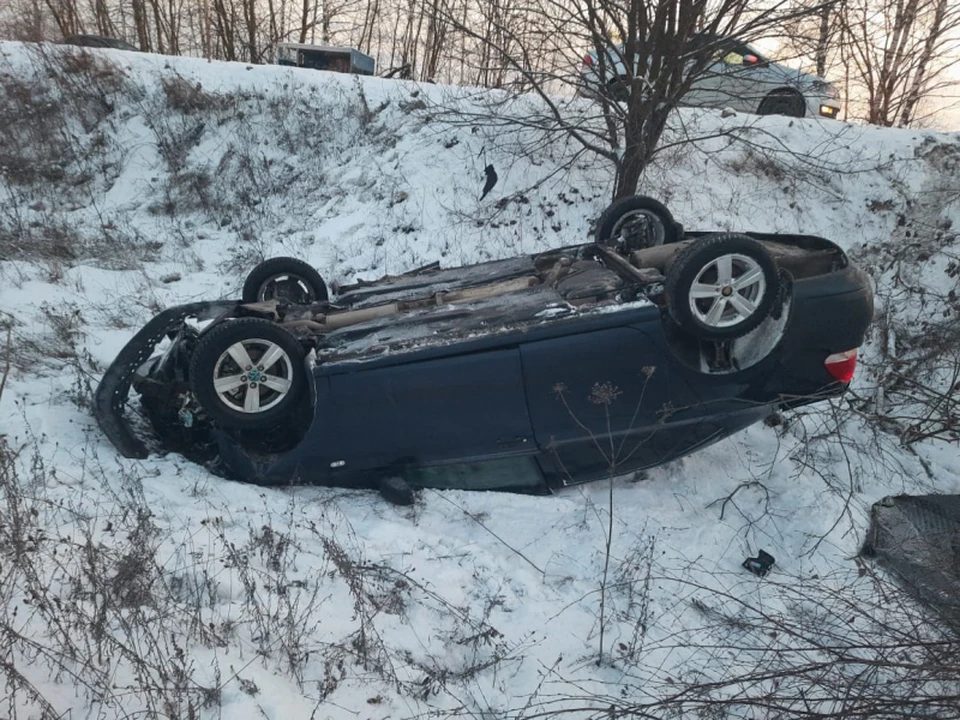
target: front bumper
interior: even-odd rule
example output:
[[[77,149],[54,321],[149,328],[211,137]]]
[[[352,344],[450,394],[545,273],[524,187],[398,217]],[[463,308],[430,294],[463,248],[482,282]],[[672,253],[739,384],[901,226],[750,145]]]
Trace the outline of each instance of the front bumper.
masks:
[[[125,345],[104,374],[94,396],[93,415],[106,436],[122,455],[129,458],[146,458],[149,452],[144,442],[136,436],[124,414],[124,410],[128,394],[137,372],[150,358],[158,344],[170,334],[178,330],[189,317],[199,320],[213,320],[236,309],[239,303],[235,301],[196,302],[173,307],[160,313],[150,321]]]

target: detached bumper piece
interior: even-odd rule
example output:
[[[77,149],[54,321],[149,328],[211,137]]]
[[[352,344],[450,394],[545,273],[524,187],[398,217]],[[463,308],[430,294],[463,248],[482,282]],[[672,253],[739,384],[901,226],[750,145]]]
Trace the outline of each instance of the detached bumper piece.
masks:
[[[106,371],[94,395],[93,414],[98,424],[110,441],[124,457],[140,459],[146,458],[150,452],[144,442],[135,435],[123,412],[133,378],[138,368],[149,359],[155,348],[168,334],[177,330],[187,318],[211,320],[236,307],[236,301],[195,302],[174,307],[160,313],[149,322],[126,344]]]
[[[768,573],[775,563],[775,558],[765,551],[761,549],[756,558],[746,558],[742,564],[745,569],[759,577],[765,577]]]

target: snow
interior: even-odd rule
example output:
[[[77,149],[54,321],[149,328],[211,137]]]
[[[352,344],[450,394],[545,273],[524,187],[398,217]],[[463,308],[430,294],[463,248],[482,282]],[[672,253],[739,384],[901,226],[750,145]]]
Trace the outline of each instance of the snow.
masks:
[[[90,181],[73,186],[17,183],[0,175],[3,212],[32,243],[0,262],[0,318],[12,328],[12,368],[2,393],[2,432],[17,457],[4,473],[2,515],[25,523],[28,553],[2,549],[4,638],[14,631],[50,649],[74,642],[76,654],[43,655],[20,644],[10,657],[38,694],[21,688],[0,701],[0,715],[39,717],[41,695],[60,716],[106,718],[137,714],[243,718],[401,718],[427,716],[517,717],[524,709],[575,707],[584,693],[638,703],[675,680],[723,674],[692,600],[725,607],[731,598],[776,609],[789,606],[787,586],[813,579],[869,593],[855,560],[873,501],[902,492],[960,492],[960,453],[955,442],[921,441],[908,448],[851,412],[835,427],[843,399],[788,413],[779,427],[758,425],[639,478],[619,478],[545,497],[427,490],[413,508],[393,508],[370,491],[302,487],[260,488],[224,480],[174,454],[133,461],[120,457],[93,424],[86,402],[103,369],[143,322],[170,305],[238,295],[245,274],[262,256],[297,255],[340,284],[399,273],[439,260],[446,268],[581,242],[611,193],[612,171],[560,138],[538,143],[530,158],[516,152],[538,139],[513,121],[537,105],[534,98],[505,104],[501,126],[444,121],[445,109],[479,110],[494,93],[284,68],[103,51],[125,74],[113,108],[92,131],[71,120],[63,135],[82,152],[62,163],[70,178],[89,170]],[[852,392],[871,399],[889,348],[906,357],[911,349],[883,328],[956,318],[956,259],[958,135],[684,109],[668,131],[668,142],[685,132],[700,140],[662,152],[640,189],[666,203],[686,228],[800,233],[827,236],[868,267],[876,284],[878,318]],[[0,43],[0,80],[42,78],[71,49]],[[163,79],[201,85],[211,108],[181,112],[169,108]],[[598,667],[605,528],[612,497],[614,533],[603,630],[606,656]],[[762,547],[778,559],[771,577],[761,581],[739,567]],[[38,254],[54,226],[72,229],[70,252]],[[478,201],[487,162],[501,178],[488,199]],[[98,548],[100,560],[84,571],[84,548]],[[589,114],[590,104],[577,99],[565,111]]]

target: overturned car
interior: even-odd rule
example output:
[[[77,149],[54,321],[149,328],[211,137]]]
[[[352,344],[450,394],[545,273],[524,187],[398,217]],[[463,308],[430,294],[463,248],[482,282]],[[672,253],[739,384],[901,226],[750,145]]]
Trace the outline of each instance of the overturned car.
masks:
[[[397,481],[401,486],[507,490],[539,492],[658,465],[715,442],[785,406],[797,406],[840,394],[853,375],[857,351],[873,315],[870,281],[832,242],[813,236],[685,232],[663,205],[647,197],[630,197],[613,204],[599,220],[594,242],[460,268],[425,267],[406,274],[329,290],[314,268],[294,258],[273,258],[249,274],[240,300],[191,303],[161,312],[134,336],[107,370],[95,396],[95,416],[108,438],[126,457],[146,457],[152,447],[180,452],[238,480],[269,484],[298,482],[370,487]],[[139,397],[140,413],[125,413],[131,387]]]

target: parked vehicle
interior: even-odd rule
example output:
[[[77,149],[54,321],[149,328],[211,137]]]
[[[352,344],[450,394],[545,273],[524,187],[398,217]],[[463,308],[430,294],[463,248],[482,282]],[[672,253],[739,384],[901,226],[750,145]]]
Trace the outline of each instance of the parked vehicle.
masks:
[[[292,43],[278,43],[276,50],[276,64],[338,72],[373,76],[375,72],[375,61],[372,57],[352,48]]]
[[[711,53],[711,62],[693,81],[689,90],[680,100],[683,106],[726,108],[765,115],[774,114],[796,117],[818,117],[837,118],[839,114],[839,95],[834,85],[821,78],[766,59],[758,51],[747,44],[731,39],[702,35],[693,36],[691,51],[702,49]],[[620,102],[628,96],[623,48],[621,44],[609,52],[601,65],[597,51],[592,51],[584,56],[581,73],[584,94],[602,94]]]
[[[850,380],[873,309],[869,280],[836,245],[822,238],[796,235],[685,232],[663,205],[649,198],[631,197],[613,204],[599,220],[596,241],[457,269],[428,266],[406,274],[342,287],[333,296],[315,268],[292,258],[271,258],[250,272],[240,300],[191,303],[163,311],[136,334],[108,369],[95,394],[95,413],[101,428],[125,457],[146,457],[151,445],[215,463],[220,472],[236,479],[267,484],[298,482],[371,487],[379,483],[538,492],[658,465],[722,439],[785,406],[796,406],[839,395]],[[157,438],[138,438],[123,411],[131,384]],[[157,345],[169,338],[165,350],[151,358]]]
[[[138,48],[122,39],[101,36],[89,35],[73,35],[54,42],[58,44],[71,45],[83,47],[116,49],[126,51],[139,52]]]

